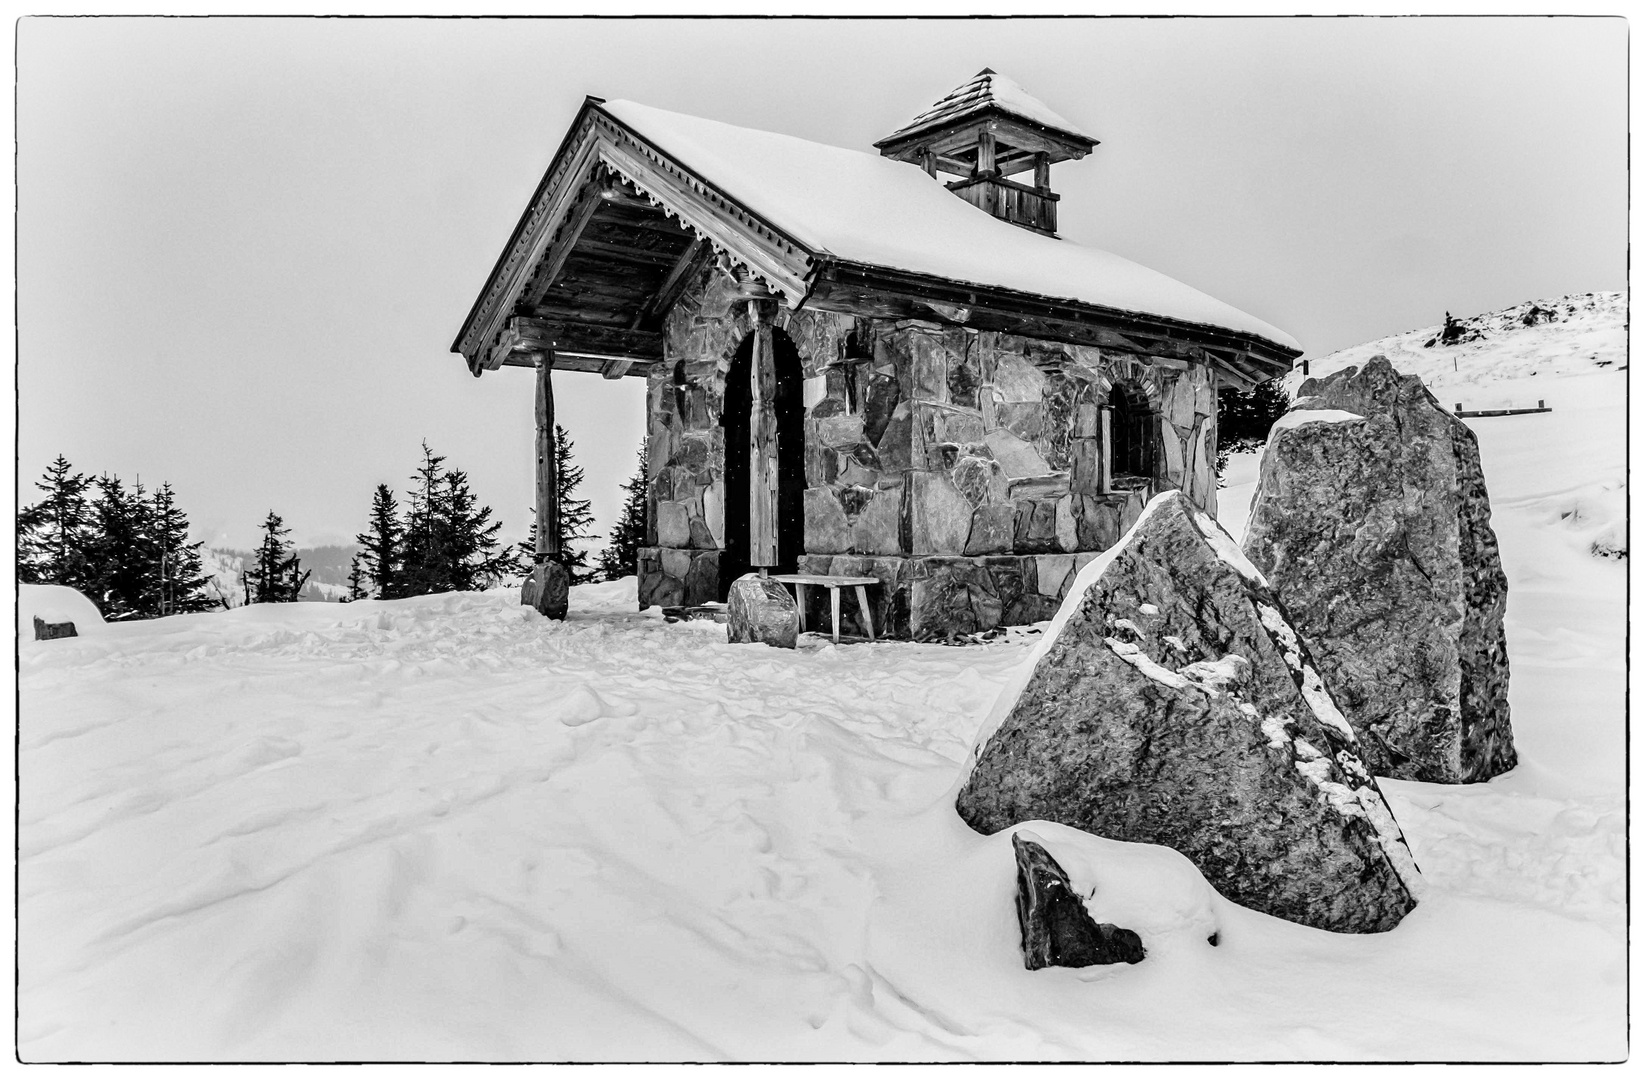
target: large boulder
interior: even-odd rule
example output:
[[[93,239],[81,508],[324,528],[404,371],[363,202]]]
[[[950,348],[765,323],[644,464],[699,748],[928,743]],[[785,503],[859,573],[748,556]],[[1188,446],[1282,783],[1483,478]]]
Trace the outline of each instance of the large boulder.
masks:
[[[1507,585],[1501,566],[1475,436],[1466,425],[1444,411],[1416,376],[1402,376],[1380,355],[1363,366],[1302,384],[1297,402],[1270,433],[1244,542],[1245,555],[1263,572],[1313,651],[1337,702],[1360,738],[1366,765],[1379,775],[1441,783],[1480,782],[1514,767],[1517,760],[1509,722],[1507,654],[1503,627]]]
[[[1002,694],[981,735],[956,808],[973,829],[990,834],[1027,820],[1046,819],[1108,838],[1168,846],[1186,855],[1219,892],[1247,908],[1340,933],[1391,930],[1414,905],[1421,880],[1402,835],[1374,780],[1361,763],[1355,734],[1337,711],[1303,644],[1260,575],[1214,521],[1174,490],[1155,497],[1120,543],[1084,567],[1033,656]]]
[[[749,573],[735,580],[730,587],[727,605],[727,621],[728,639],[730,643],[762,643],[781,648],[795,648],[799,629],[798,609],[794,598],[781,583],[755,573]]]

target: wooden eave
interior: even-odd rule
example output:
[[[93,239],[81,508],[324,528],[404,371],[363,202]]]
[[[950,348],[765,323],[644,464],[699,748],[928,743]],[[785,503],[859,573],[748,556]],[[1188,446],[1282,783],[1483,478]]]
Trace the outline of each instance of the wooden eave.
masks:
[[[959,163],[966,159],[952,153],[974,142],[977,131],[988,130],[1018,149],[1020,153],[1000,154],[999,166],[1013,165],[1012,172],[1031,167],[1034,152],[1047,152],[1053,162],[1083,158],[1101,142],[1028,119],[991,104],[959,118],[943,119],[895,134],[873,144],[885,156],[912,161],[921,149],[928,150],[942,160]]]
[[[1216,367],[1233,384],[1243,388],[1287,372],[1300,352],[1253,334],[1175,319],[993,287],[972,285],[922,274],[830,259],[819,264],[808,306],[856,315],[936,321],[1054,341],[1119,349],[1142,355],[1200,361]]]
[[[476,375],[496,367],[535,364],[534,350],[554,350],[556,367],[576,367],[560,354],[580,354],[607,374],[612,370],[642,376],[662,355],[659,321],[700,263],[714,257],[746,268],[793,308],[803,300],[811,254],[793,237],[736,201],[715,184],[683,166],[604,109],[602,99],[586,98],[452,345]],[[522,335],[511,330],[520,318],[537,320],[536,328],[553,327],[553,334]],[[641,240],[639,229],[680,238],[662,244]],[[617,236],[599,235],[602,226]]]

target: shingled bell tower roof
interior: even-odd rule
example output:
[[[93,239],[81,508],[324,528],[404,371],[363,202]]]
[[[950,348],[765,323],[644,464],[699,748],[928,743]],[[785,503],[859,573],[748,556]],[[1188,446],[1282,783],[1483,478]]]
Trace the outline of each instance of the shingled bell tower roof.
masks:
[[[1034,168],[1040,153],[1050,162],[1082,158],[1099,144],[1008,77],[985,68],[898,130],[873,145],[885,156],[926,165],[953,175],[972,176],[979,171],[977,147],[979,133],[990,132],[996,147],[991,172],[1007,176]]]

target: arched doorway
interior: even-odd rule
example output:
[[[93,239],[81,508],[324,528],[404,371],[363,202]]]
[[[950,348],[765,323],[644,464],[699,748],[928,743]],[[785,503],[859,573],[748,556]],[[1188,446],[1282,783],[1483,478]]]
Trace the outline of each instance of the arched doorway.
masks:
[[[721,423],[724,434],[724,542],[719,571],[719,600],[726,600],[730,583],[750,570],[750,500],[751,374],[754,340],[752,332],[740,343],[727,374]],[[798,350],[784,330],[772,329],[775,370],[774,410],[778,428],[778,565],[775,572],[794,572],[804,544],[804,434],[803,371]]]
[[[1154,477],[1154,416],[1146,396],[1139,388],[1123,383],[1115,384],[1109,395],[1110,419],[1110,474],[1116,487],[1135,487]]]

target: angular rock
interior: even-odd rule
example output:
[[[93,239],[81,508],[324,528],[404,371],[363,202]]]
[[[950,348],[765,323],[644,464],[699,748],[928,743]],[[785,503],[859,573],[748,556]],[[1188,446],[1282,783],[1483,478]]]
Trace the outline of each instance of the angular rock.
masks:
[[[873,492],[852,526],[851,545],[853,551],[862,554],[899,554],[903,552],[900,536],[902,515],[902,490],[901,485]]]
[[[523,582],[521,592],[521,604],[532,607],[548,618],[555,619],[565,619],[568,606],[569,573],[563,563],[555,559],[546,559],[534,566]]]
[[[982,555],[1008,552],[1012,546],[1015,517],[1015,510],[1010,503],[993,503],[979,506],[972,514],[969,534],[963,551],[964,555]]]
[[[736,579],[730,587],[727,605],[727,629],[729,643],[762,643],[781,648],[795,648],[798,634],[798,611],[794,598],[782,584],[753,572]]]
[[[972,523],[972,504],[955,487],[946,474],[940,473],[914,473],[910,477],[912,552],[916,554],[960,554],[965,550]]]
[[[1053,471],[1041,454],[1029,443],[1008,431],[998,429],[988,433],[984,441],[1006,476],[1011,479],[1043,476]]]
[[[35,640],[51,640],[78,636],[74,621],[48,622],[37,615],[32,618],[34,636]]]
[[[1414,906],[1421,877],[1375,781],[1361,764],[1353,732],[1341,717],[1274,596],[1225,532],[1177,491],[1154,498],[1133,531],[1085,567],[1018,681],[997,702],[956,805],[964,820],[987,834],[1026,820],[1047,819],[1112,839],[1168,845],[1187,856],[1222,895],[1255,910],[1326,930],[1368,933],[1390,929]]]
[[[1095,921],[1073,889],[1065,873],[1043,846],[1019,833],[1012,836],[1017,868],[1016,905],[1025,967],[1032,971],[1051,966],[1078,967],[1119,963],[1136,964],[1147,954],[1136,932]]]
[[[1503,627],[1507,585],[1501,566],[1475,437],[1467,426],[1443,410],[1416,376],[1402,376],[1380,355],[1361,368],[1303,383],[1297,402],[1271,433],[1244,543],[1246,554],[1263,573],[1308,641],[1340,707],[1360,737],[1367,765],[1378,775],[1440,783],[1480,782],[1513,768],[1517,761],[1509,719],[1509,667]]]
[[[809,553],[842,553],[849,549],[851,542],[851,528],[839,499],[830,488],[807,488],[804,493],[805,546]]]
[[[657,506],[657,530],[659,546],[679,548],[689,547],[691,542],[690,515],[686,503],[682,501],[660,501]]]

